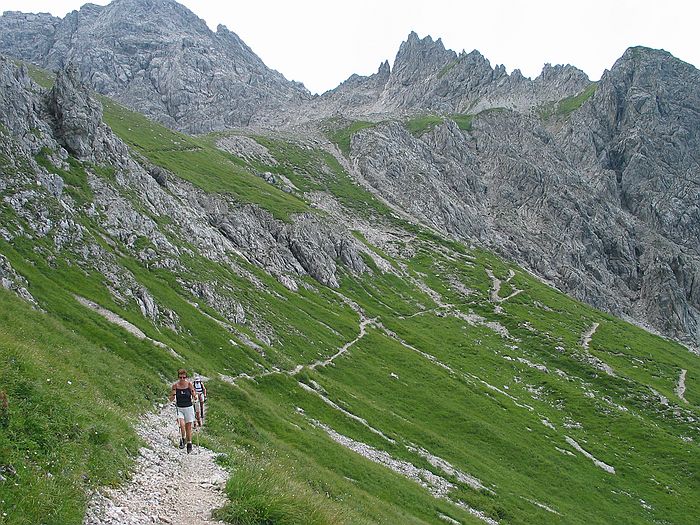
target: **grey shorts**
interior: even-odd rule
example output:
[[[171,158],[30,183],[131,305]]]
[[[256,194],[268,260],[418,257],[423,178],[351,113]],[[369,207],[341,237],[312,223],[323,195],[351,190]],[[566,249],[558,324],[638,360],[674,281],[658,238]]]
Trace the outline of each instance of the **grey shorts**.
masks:
[[[185,423],[190,423],[194,422],[195,418],[195,414],[193,405],[188,407],[177,407],[177,419],[184,419]]]

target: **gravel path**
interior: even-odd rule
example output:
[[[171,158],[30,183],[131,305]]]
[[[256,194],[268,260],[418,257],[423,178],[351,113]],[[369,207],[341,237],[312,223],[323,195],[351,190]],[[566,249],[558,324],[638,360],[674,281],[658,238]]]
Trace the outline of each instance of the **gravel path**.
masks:
[[[156,413],[148,414],[142,418],[137,432],[146,442],[146,446],[140,449],[133,477],[127,484],[118,489],[104,488],[94,494],[89,502],[83,525],[114,525],[171,524],[186,523],[196,525],[225,525],[221,522],[211,519],[211,511],[222,506],[227,502],[223,489],[229,474],[214,462],[215,454],[210,450],[196,446],[197,440],[193,435],[194,449],[190,455],[178,448],[179,433],[175,423],[174,409],[169,404]]]
[[[584,333],[582,335],[580,341],[581,346],[585,349],[588,350],[593,336],[599,327],[599,323],[596,322],[592,324],[590,328]]]
[[[683,369],[682,368],[679,378],[677,386],[675,390],[679,398],[687,404],[688,402],[684,396],[686,389],[685,381],[686,379],[687,370]]]

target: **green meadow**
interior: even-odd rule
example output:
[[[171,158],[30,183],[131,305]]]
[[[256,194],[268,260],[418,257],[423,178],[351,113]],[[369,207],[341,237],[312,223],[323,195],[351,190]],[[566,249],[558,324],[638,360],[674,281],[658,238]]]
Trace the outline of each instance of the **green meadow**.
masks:
[[[0,388],[8,397],[8,408],[0,410],[0,524],[81,524],[90,490],[127,483],[141,442],[133,430],[139,415],[162,404],[178,367],[183,365],[209,377],[209,415],[201,443],[217,451],[231,476],[226,487],[229,503],[215,514],[234,525],[437,524],[688,524],[700,521],[699,472],[700,362],[688,349],[567,297],[522,269],[480,248],[471,248],[395,218],[389,208],[354,183],[331,153],[274,136],[251,136],[277,159],[275,166],[239,158],[215,148],[216,136],[191,137],[171,131],[104,98],[105,120],[142,163],[159,165],[206,192],[227,194],[237,202],[260,206],[284,222],[301,212],[322,213],[309,205],[305,192],[326,191],[345,207],[381,227],[402,228],[411,250],[396,258],[355,231],[355,237],[388,262],[392,271],[354,274],[339,266],[339,289],[329,289],[307,277],[295,292],[236,254],[231,257],[258,285],[235,269],[203,257],[165,217],[153,217],[170,241],[184,248],[180,270],[150,268],[137,256],[138,246],[110,236],[97,216],[76,212],[85,239],[108,253],[112,264],[147,289],[159,306],[177,315],[177,330],[144,317],[134,300],[116,300],[106,276],[91,269],[72,247],[58,247],[53,238],[29,236],[26,220],[3,204],[2,222],[16,237],[0,241],[0,252],[27,282],[35,307],[0,287]],[[67,193],[86,210],[94,200],[86,172],[110,179],[114,170],[69,159],[69,170],[51,165],[50,152],[41,152],[34,160],[65,179]],[[216,282],[218,292],[241,303],[250,320],[235,326],[184,287],[184,281]],[[138,338],[81,304],[76,297],[88,299],[120,316],[179,355]],[[371,124],[360,122],[338,131],[332,139],[347,156],[351,134]],[[298,190],[288,193],[257,176],[262,170],[287,177]],[[432,116],[406,125],[418,135],[436,124]],[[256,335],[258,326],[270,327],[270,345]],[[686,371],[684,400],[676,392],[681,371]],[[3,170],[30,170],[0,158]],[[582,337],[597,323],[586,349]],[[254,379],[224,380],[245,372]],[[497,291],[489,271],[502,282]],[[137,206],[140,196],[124,193]],[[460,126],[472,125],[466,115]]]

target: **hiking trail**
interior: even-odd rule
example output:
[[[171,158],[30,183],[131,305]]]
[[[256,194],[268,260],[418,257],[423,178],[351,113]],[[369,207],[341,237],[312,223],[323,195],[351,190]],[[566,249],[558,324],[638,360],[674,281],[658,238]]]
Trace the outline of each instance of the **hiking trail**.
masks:
[[[230,474],[215,462],[216,454],[208,449],[197,446],[197,437],[193,430],[193,452],[188,455],[185,450],[177,447],[179,432],[175,422],[175,411],[171,404],[166,404],[156,413],[149,413],[142,417],[136,430],[146,444],[139,451],[132,478],[120,488],[101,488],[93,494],[89,502],[83,525],[130,525],[187,523],[201,525],[225,525],[221,522],[211,518],[212,511],[223,506],[227,501],[223,488]]]

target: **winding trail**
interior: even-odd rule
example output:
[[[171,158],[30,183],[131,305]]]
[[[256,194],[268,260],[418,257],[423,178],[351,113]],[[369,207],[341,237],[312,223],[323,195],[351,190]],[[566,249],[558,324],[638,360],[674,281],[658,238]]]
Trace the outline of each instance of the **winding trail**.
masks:
[[[366,328],[368,324],[376,324],[376,318],[370,319],[364,317],[364,314],[360,314],[361,318],[359,326],[359,335],[354,339],[343,346],[332,356],[324,360],[320,360],[315,362],[306,367],[313,370],[320,366],[324,367],[329,365],[336,359],[344,354],[355,344],[366,335]]]
[[[582,334],[580,341],[581,346],[588,351],[591,340],[593,336],[599,327],[599,323],[595,322],[588,330]]]
[[[420,290],[431,298],[438,307],[445,310],[446,315],[454,317],[463,321],[472,326],[483,325],[490,329],[505,339],[509,339],[518,340],[510,335],[506,327],[495,321],[488,321],[479,315],[472,312],[468,314],[463,313],[454,305],[444,301],[440,293],[434,290],[421,280],[407,274],[406,278]]]
[[[587,352],[581,356],[582,360],[597,369],[604,372],[612,377],[616,377],[614,369],[609,365],[596,356],[595,356],[589,352],[589,347],[593,336],[601,324],[595,321],[587,331],[582,334],[579,343]]]
[[[685,382],[686,378],[687,370],[682,368],[679,378],[677,386],[675,391],[679,398],[687,404],[689,402],[685,399],[684,395],[686,388]]]
[[[277,374],[284,374],[290,376],[295,376],[305,369],[314,370],[319,367],[324,367],[332,364],[335,360],[343,355],[355,344],[366,335],[366,328],[368,325],[379,326],[377,318],[368,318],[359,305],[347,297],[338,292],[334,292],[359,315],[359,334],[355,338],[339,348],[337,352],[328,358],[316,361],[310,364],[298,365],[291,370],[285,370],[276,368],[255,374],[241,373],[234,377],[223,374],[219,374],[220,379],[230,384],[235,384],[240,379],[253,380]]]
[[[523,290],[514,288],[512,293],[506,297],[500,297],[500,290],[502,281],[495,276],[492,270],[488,268],[485,270],[492,282],[492,285],[490,293],[490,297],[491,301],[497,304],[504,302],[514,297],[523,292]],[[515,275],[515,273],[511,268],[505,282],[508,284]]]
[[[225,525],[211,518],[212,510],[223,506],[228,501],[222,489],[229,473],[215,463],[216,454],[208,449],[197,446],[197,437],[193,436],[194,447],[191,455],[176,447],[179,437],[173,406],[165,405],[159,412],[146,414],[140,421],[136,431],[147,444],[140,449],[132,479],[120,489],[103,488],[93,494],[89,502],[83,525],[117,525],[174,524],[185,523],[201,525]]]

